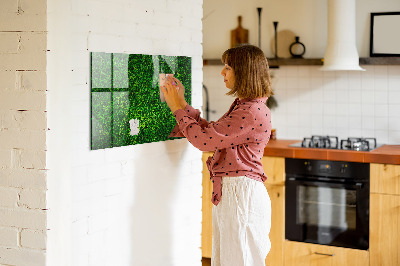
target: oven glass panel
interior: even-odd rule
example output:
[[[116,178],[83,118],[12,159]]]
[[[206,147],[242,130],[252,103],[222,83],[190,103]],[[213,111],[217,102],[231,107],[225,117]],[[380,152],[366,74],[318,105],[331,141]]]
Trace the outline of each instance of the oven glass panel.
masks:
[[[297,197],[298,209],[297,222],[299,224],[305,224],[309,226],[317,226],[320,228],[335,228],[340,230],[338,231],[344,231],[350,229],[356,229],[356,191],[342,188],[317,187],[311,186],[298,186]]]

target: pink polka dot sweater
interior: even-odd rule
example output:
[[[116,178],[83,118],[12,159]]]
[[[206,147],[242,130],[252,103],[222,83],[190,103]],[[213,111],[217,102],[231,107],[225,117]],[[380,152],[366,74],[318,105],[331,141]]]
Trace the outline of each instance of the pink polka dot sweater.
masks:
[[[228,111],[217,122],[209,122],[200,117],[200,111],[188,105],[183,109],[176,110],[173,114],[177,121],[177,125],[171,132],[170,137],[186,137],[191,144],[202,151],[214,151],[214,155],[207,160],[207,165],[213,185],[213,193],[211,201],[214,205],[218,205],[222,197],[221,181],[224,176],[245,176],[263,182],[267,179],[261,163],[264,150],[270,138],[271,122],[270,111],[266,105],[267,97],[263,98],[235,100]]]

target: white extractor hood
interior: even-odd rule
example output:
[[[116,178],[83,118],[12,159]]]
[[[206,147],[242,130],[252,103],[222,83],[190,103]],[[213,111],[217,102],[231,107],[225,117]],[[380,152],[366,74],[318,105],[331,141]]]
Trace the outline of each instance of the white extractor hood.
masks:
[[[356,46],[356,22],[355,17],[356,13],[355,6],[356,8],[355,0],[328,0],[328,40],[327,47],[325,52],[323,65],[320,70],[327,71],[353,70],[362,71],[366,71],[359,66],[359,58]]]

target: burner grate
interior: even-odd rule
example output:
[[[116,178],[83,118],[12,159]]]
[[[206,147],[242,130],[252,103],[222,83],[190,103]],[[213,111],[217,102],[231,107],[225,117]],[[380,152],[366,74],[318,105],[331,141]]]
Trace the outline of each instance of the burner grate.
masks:
[[[347,138],[349,139],[345,139],[341,140],[341,149],[349,150],[364,151],[368,151],[372,149],[375,149],[377,146],[376,138]]]
[[[338,149],[338,137],[334,136],[322,136],[314,135],[310,138],[304,138],[302,142],[302,147],[315,148],[323,148]]]
[[[363,151],[369,151],[377,148],[376,138],[351,137],[346,139],[342,139],[339,144],[339,140],[337,136],[321,135],[314,135],[312,136],[303,138],[302,142],[292,145],[298,147],[300,146],[306,148],[314,148],[337,149],[348,150]]]

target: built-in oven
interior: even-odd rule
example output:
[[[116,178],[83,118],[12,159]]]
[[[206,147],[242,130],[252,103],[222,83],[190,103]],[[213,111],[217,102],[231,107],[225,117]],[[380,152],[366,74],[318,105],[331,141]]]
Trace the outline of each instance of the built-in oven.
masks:
[[[367,250],[369,245],[369,164],[365,163],[334,161],[297,159],[287,158],[285,162],[286,176],[285,211],[285,236],[288,240],[312,243]]]

